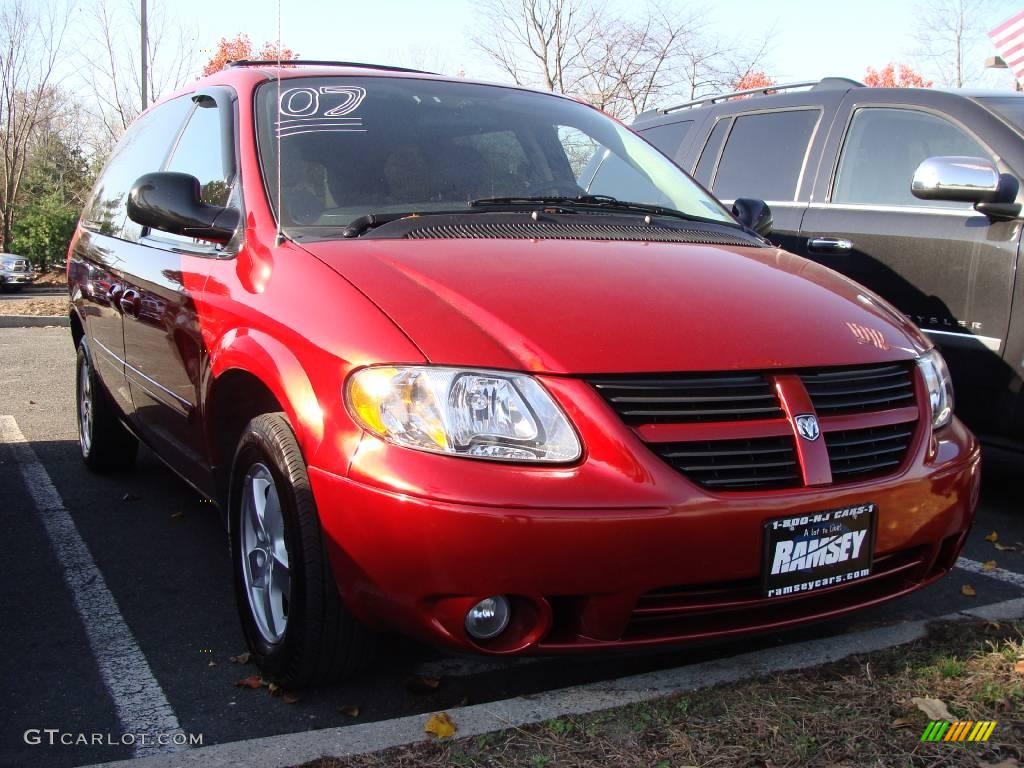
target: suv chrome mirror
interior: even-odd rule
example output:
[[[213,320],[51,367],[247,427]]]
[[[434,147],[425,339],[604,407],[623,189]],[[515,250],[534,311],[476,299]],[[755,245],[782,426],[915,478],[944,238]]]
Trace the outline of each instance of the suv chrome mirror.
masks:
[[[175,172],[156,172],[142,175],[132,187],[128,196],[127,213],[129,218],[140,225],[167,232],[223,244],[230,240],[239,226],[240,218],[238,209],[205,203],[200,198],[200,183],[193,175]]]
[[[998,198],[1000,190],[1000,173],[992,162],[984,158],[956,156],[929,157],[920,164],[914,174],[911,187],[912,194],[919,199],[970,202],[994,202]]]

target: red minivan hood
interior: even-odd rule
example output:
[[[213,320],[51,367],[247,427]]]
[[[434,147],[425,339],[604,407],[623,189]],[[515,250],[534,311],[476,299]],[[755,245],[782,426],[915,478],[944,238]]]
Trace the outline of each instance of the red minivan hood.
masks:
[[[502,239],[460,239],[430,240],[372,239],[307,243],[302,246],[335,269],[376,303],[410,338],[432,363],[559,373],[598,373],[764,369],[844,365],[910,359],[928,346],[917,329],[863,287],[822,266],[777,249],[648,242]]]

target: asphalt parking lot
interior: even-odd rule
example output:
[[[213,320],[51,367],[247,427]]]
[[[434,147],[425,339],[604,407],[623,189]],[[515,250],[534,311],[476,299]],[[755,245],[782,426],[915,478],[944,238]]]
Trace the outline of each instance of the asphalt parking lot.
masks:
[[[296,702],[234,685],[256,671],[228,660],[245,650],[234,607],[226,540],[217,512],[145,450],[134,472],[103,477],[89,474],[80,463],[74,417],[72,346],[67,328],[0,329],[0,416],[28,441],[96,569],[65,574],[67,549],[55,546],[48,516],[56,513],[26,488],[13,445],[0,443],[0,517],[6,563],[0,581],[0,613],[6,650],[0,656],[0,766],[73,766],[131,757],[132,746],[27,744],[24,735],[29,728],[120,737],[124,713],[109,693],[109,669],[118,662],[92,643],[70,583],[102,577],[131,636],[119,638],[135,646],[184,733],[201,734],[204,745],[409,715],[623,676],[868,627],[936,616],[1024,596],[1024,552],[998,550],[984,537],[994,531],[1005,547],[1024,541],[1024,492],[1019,481],[1024,463],[1013,457],[987,457],[982,505],[964,557],[977,563],[996,559],[999,570],[982,574],[963,567],[933,587],[846,620],[779,635],[669,652],[579,658],[508,661],[450,656],[398,638],[381,639],[377,666],[369,676],[342,686],[300,692]],[[115,680],[126,691],[143,685],[132,677],[137,667],[126,663]],[[416,675],[441,679],[437,688],[409,683]],[[963,595],[963,585],[973,586],[976,596]]]

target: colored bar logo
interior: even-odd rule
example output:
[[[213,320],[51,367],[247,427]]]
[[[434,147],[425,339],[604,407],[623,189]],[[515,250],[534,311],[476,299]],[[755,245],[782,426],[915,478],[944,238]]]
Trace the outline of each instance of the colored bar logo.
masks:
[[[988,741],[997,723],[996,721],[931,721],[925,730],[920,740],[924,742],[936,742],[940,741],[955,742],[969,741],[974,742],[983,742]]]

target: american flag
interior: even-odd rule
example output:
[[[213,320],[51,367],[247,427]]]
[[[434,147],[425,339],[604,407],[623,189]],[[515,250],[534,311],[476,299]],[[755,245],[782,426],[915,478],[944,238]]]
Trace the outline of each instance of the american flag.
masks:
[[[1014,74],[1017,80],[1024,80],[1024,10],[1005,21],[988,33],[1000,55]]]

